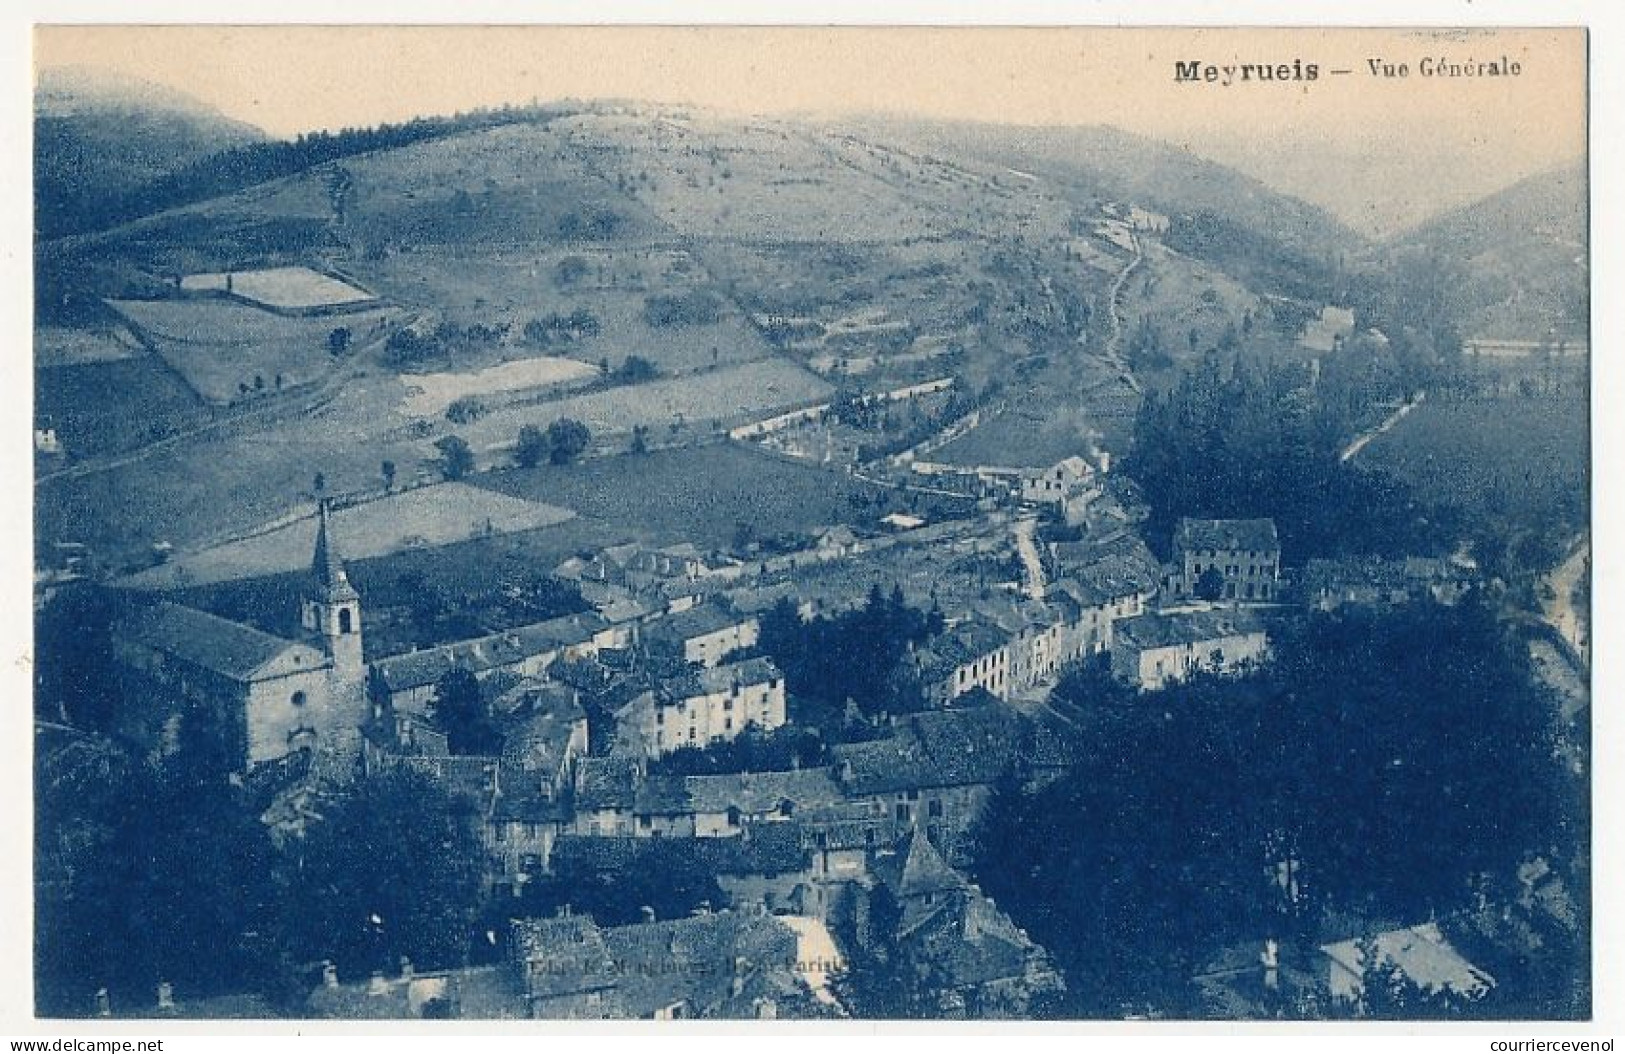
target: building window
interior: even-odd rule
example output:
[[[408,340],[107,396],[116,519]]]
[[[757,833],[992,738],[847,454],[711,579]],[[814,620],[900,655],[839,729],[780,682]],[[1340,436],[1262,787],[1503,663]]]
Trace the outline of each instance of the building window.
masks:
[[[308,699],[306,692],[302,690],[292,692],[291,701],[292,705],[296,707],[302,707],[307,703]]]
[[[933,819],[940,819],[943,815],[943,802],[939,799],[931,799],[928,804],[928,816]]]
[[[339,630],[341,634],[349,634],[353,632],[352,612],[348,607],[339,609],[338,618]]]

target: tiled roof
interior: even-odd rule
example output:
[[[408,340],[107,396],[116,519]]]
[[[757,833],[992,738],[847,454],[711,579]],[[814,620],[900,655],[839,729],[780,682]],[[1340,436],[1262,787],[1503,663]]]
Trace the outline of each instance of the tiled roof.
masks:
[[[613,755],[611,756],[582,759],[578,768],[576,798],[578,807],[584,809],[632,809],[635,803],[639,779],[639,760],[630,756]]]
[[[1174,537],[1175,552],[1195,550],[1223,550],[1274,551],[1280,548],[1274,520],[1268,519],[1242,519],[1238,520],[1182,518],[1177,525]]]
[[[253,682],[265,666],[291,652],[296,664],[311,669],[327,664],[327,658],[316,648],[268,634],[254,628],[189,607],[163,602],[135,616],[125,630],[127,635],[138,642],[182,661],[241,683]]]
[[[554,997],[613,988],[619,977],[604,940],[604,932],[588,916],[566,915],[561,917],[520,919],[513,922],[510,937],[514,956],[521,963],[536,963],[537,968],[528,972],[526,983],[530,994],[537,997]]]
[[[595,613],[578,613],[516,628],[495,634],[377,660],[372,664],[391,691],[403,691],[435,684],[452,669],[465,669],[475,673],[516,664],[554,649],[585,643],[610,625]]]
[[[690,776],[684,781],[691,808],[698,813],[724,813],[733,807],[745,814],[763,814],[779,809],[782,803],[789,802],[793,809],[834,804],[844,799],[828,768],[811,768],[802,770]]]
[[[1149,614],[1123,620],[1116,624],[1115,631],[1119,647],[1155,648],[1200,643],[1227,637],[1264,632],[1258,620],[1245,611],[1227,610],[1211,610],[1168,614]]]
[[[782,680],[782,673],[770,659],[759,657],[735,663],[730,663],[697,670],[691,669],[676,677],[662,682],[660,694],[667,700],[681,700],[700,696],[726,693],[736,687],[748,687]]]
[[[649,638],[677,641],[688,641],[720,632],[740,625],[750,620],[749,616],[739,616],[726,611],[714,604],[705,603],[682,612],[664,617],[651,623],[646,632]]]

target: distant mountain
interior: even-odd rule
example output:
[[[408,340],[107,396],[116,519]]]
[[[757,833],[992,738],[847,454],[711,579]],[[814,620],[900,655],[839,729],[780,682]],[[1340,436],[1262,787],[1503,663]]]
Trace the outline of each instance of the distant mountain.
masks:
[[[1169,246],[1215,264],[1263,292],[1314,299],[1335,283],[1343,259],[1369,250],[1370,242],[1324,209],[1274,189],[1262,181],[1176,145],[1104,125],[1063,127],[1003,125],[873,115],[855,119],[871,134],[886,141],[905,142],[958,157],[970,157],[1039,177],[1082,205],[1091,200],[1114,200],[1138,205],[1169,215],[1175,223],[1167,239]]]
[[[1324,209],[1271,189],[1263,182],[1174,145],[1107,126],[1056,127],[1005,125],[872,116],[860,119],[864,126],[892,135],[933,143],[959,154],[979,157],[1038,175],[1088,186],[1099,194],[1131,201],[1168,213],[1220,212],[1293,248],[1323,249],[1331,244],[1345,249],[1365,245],[1365,240]]]
[[[267,138],[260,129],[229,118],[196,99],[169,88],[109,72],[77,67],[43,69],[35,86],[35,158],[36,226],[45,238],[96,227],[101,215],[123,196],[206,155]]]
[[[1382,246],[1390,258],[1405,262],[1428,260],[1452,273],[1453,307],[1464,336],[1511,339],[1584,338],[1589,307],[1587,178],[1583,163],[1576,163],[1528,178],[1479,201],[1451,211],[1395,236]]]

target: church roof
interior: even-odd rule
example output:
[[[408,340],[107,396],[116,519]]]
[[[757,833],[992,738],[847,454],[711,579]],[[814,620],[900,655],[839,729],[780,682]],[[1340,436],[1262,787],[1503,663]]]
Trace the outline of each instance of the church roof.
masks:
[[[331,537],[328,502],[324,498],[318,506],[318,525],[312,569],[316,584],[323,589],[325,597],[328,601],[358,599],[356,592],[348,580],[342,559]]]
[[[159,604],[137,617],[126,631],[132,639],[174,658],[239,682],[253,682],[275,660],[290,652],[297,652],[296,663],[308,662],[309,668],[315,668],[327,660],[315,649],[196,609],[166,602]]]

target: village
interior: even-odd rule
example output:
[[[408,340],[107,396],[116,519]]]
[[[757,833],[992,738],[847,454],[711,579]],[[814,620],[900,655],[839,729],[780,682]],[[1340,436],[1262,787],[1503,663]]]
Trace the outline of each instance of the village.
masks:
[[[330,961],[305,1006],[311,1016],[761,1017],[846,1015],[830,980],[873,947],[939,964],[913,998],[942,1016],[1030,1016],[1065,990],[1051,957],[963,872],[978,823],[995,788],[1009,781],[1036,788],[1063,777],[1080,740],[1077,714],[1050,696],[1063,671],[1091,661],[1134,693],[1154,693],[1191,677],[1241,672],[1269,662],[1271,626],[1291,608],[1457,601],[1474,581],[1470,565],[1408,560],[1384,569],[1316,563],[1290,580],[1273,521],[1180,519],[1170,562],[1158,562],[1135,531],[1143,512],[1112,497],[1107,457],[1075,455],[1036,470],[972,468],[960,480],[983,499],[976,517],[934,525],[905,518],[879,533],[834,525],[809,549],[746,563],[685,546],[617,546],[563,562],[550,573],[579,587],[592,610],[374,660],[364,651],[365,599],[350,582],[322,501],[294,640],[166,600],[137,604],[114,625],[115,656],[139,732],[160,751],[175,749],[187,705],[241,717],[235,780],[252,790],[275,840],[293,844],[360,780],[400,768],[423,775],[461,799],[481,850],[482,883],[496,904],[526,905],[526,887],[558,874],[610,876],[682,859],[714,880],[726,898],[683,915],[608,926],[564,903],[550,916],[513,918],[504,965],[344,976]],[[894,712],[847,709],[861,735],[819,746],[813,763],[762,769],[760,746],[799,730],[784,674],[763,647],[764,622],[826,618],[888,603],[930,612],[933,632],[906,650],[907,699]],[[1494,983],[1433,931],[1377,937],[1386,957],[1424,982],[1470,998]],[[1323,949],[1330,992],[1357,992],[1362,974],[1354,944]],[[742,744],[756,746],[713,775],[669,763]],[[155,1012],[178,1012],[173,985],[163,984]],[[947,468],[927,465],[912,475],[939,483]],[[1257,968],[1273,978],[1280,968],[1267,950]]]
[[[1555,215],[1518,233],[1559,264],[1504,273],[1497,251],[1445,268],[1455,226],[1372,238],[1252,175],[1119,129],[812,117],[595,97],[510,103],[280,140],[241,129],[164,182],[47,202],[35,255],[34,854],[36,1011],[59,1018],[660,1020],[1585,1018],[1590,1012],[1590,534],[1586,415],[1590,354],[1565,197],[1580,166],[1531,180]],[[82,134],[81,86],[67,78],[54,126]]]

